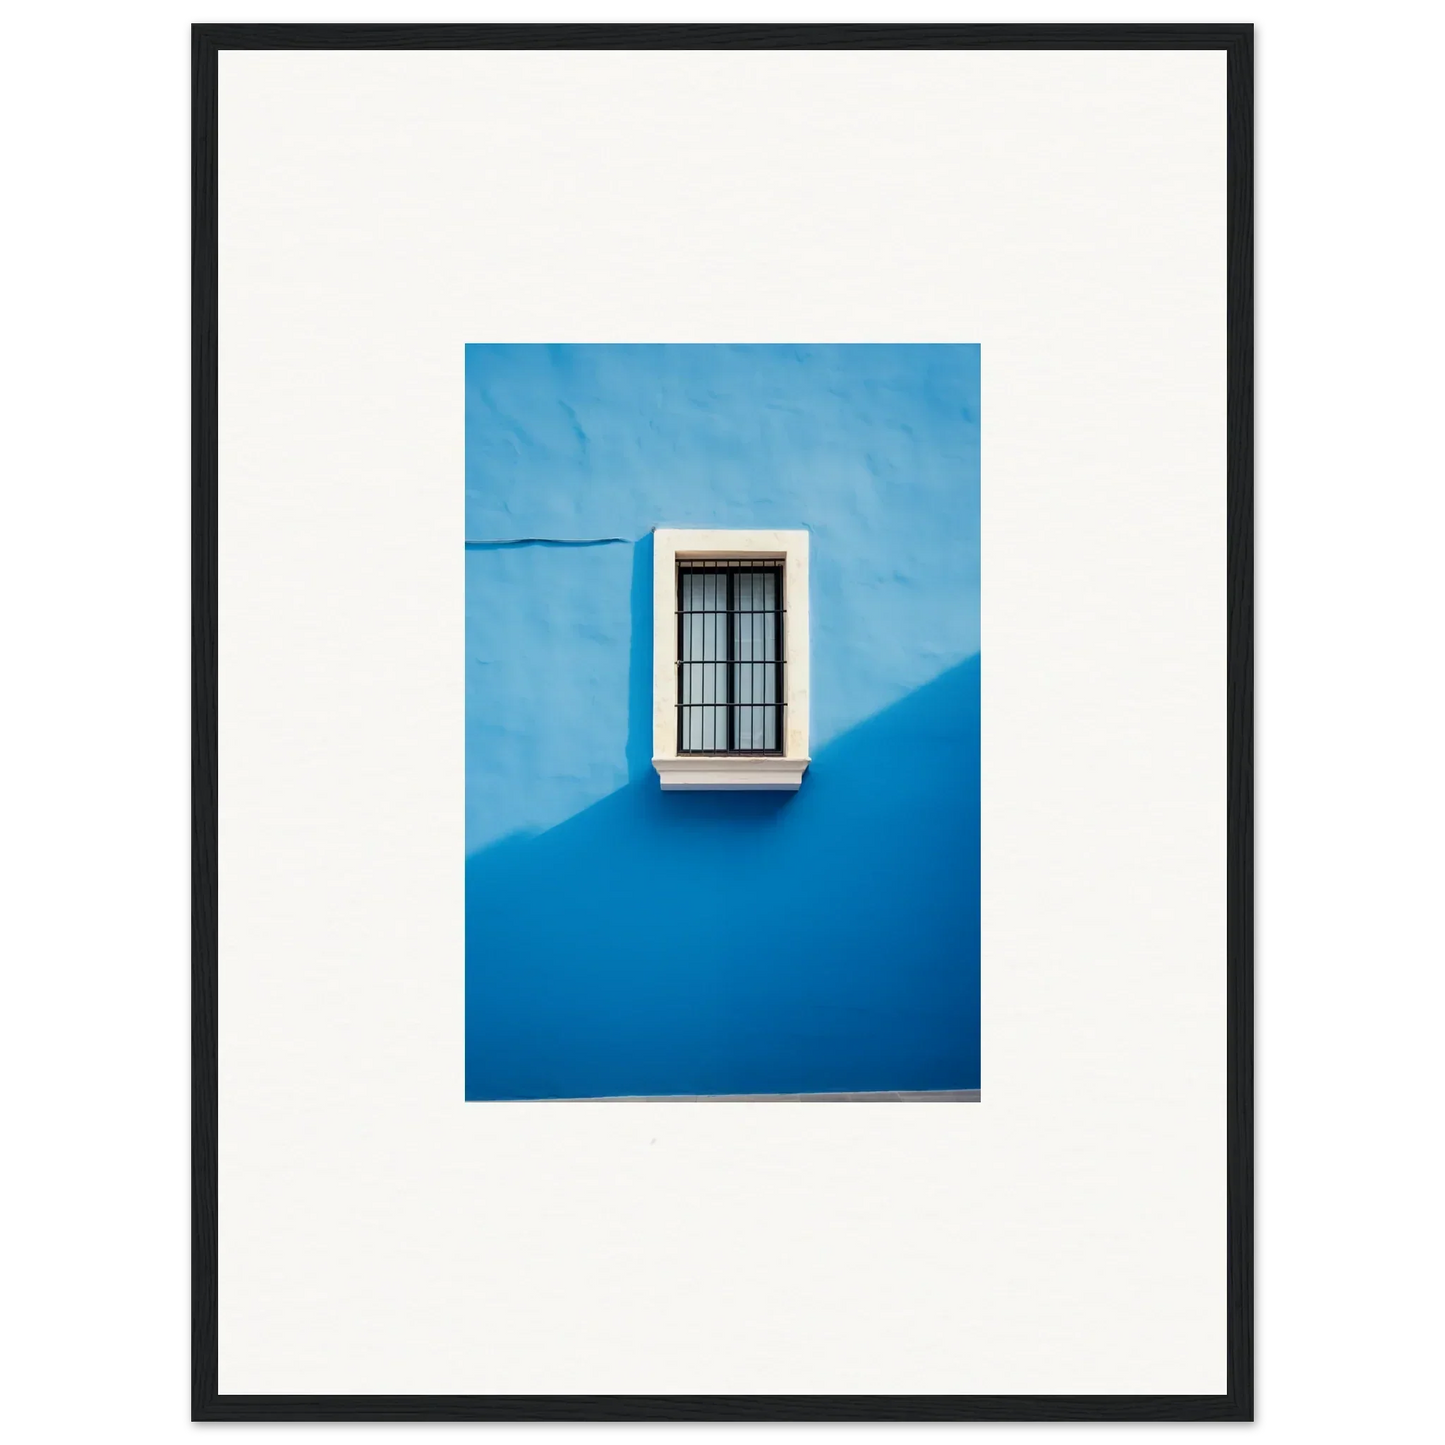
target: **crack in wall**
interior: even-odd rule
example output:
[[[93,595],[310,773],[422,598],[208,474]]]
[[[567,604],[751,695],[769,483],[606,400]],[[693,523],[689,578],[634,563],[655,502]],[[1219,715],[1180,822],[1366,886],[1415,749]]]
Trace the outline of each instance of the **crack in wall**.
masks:
[[[514,539],[465,540],[465,547],[469,550],[495,550],[527,546],[588,547],[617,544],[628,545],[631,539],[612,537],[585,539],[569,539],[529,537]]]

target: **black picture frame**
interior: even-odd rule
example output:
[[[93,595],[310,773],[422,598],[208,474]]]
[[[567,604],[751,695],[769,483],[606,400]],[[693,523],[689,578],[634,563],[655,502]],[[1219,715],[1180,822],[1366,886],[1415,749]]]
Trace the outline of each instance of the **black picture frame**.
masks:
[[[1249,25],[196,25],[192,29],[192,1418],[197,1421],[1251,1421],[1253,1417],[1253,27]],[[218,56],[223,49],[1177,49],[1224,51],[1227,69],[1227,1389],[1220,1395],[221,1395],[218,1387],[218,772],[217,677],[218,337]]]

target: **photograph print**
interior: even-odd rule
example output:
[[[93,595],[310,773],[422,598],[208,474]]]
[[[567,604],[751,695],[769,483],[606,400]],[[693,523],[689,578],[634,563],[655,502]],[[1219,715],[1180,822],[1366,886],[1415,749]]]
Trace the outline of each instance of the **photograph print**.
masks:
[[[466,1100],[714,1100],[981,1103],[980,925],[980,348],[973,344],[733,345],[471,345],[465,348],[466,861],[465,1086]]]

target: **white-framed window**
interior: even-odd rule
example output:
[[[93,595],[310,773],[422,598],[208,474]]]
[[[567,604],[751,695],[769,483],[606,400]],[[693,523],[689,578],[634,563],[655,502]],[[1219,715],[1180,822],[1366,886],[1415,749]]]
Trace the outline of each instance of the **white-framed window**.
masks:
[[[664,789],[797,789],[808,764],[808,533],[804,530],[759,530],[658,528],[654,532],[654,764]]]

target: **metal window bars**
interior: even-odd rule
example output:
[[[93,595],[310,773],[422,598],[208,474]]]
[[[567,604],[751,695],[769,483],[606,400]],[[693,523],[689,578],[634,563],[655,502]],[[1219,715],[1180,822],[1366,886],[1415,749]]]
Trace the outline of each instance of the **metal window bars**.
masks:
[[[682,754],[782,754],[784,738],[783,559],[679,559],[677,574],[678,753]]]

